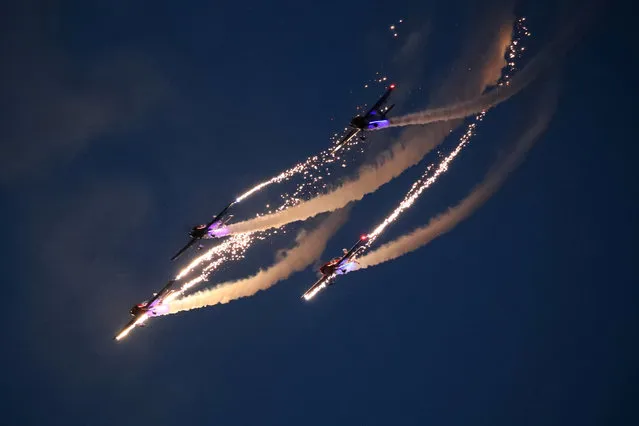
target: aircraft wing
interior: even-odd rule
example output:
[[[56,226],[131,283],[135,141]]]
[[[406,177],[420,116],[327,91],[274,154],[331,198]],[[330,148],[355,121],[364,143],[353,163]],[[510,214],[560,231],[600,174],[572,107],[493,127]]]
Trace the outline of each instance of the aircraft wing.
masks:
[[[369,110],[366,114],[365,117],[369,116],[375,111],[379,112],[379,110],[387,101],[392,91],[395,87],[395,85],[391,84],[384,94],[382,96]]]
[[[227,206],[216,216],[207,224],[207,228],[209,228],[215,223],[223,219],[226,214],[228,210],[235,202],[232,202]]]
[[[359,133],[360,129],[351,129],[338,143],[331,151],[332,155],[336,152],[352,139],[354,137]]]
[[[171,258],[171,262],[172,261],[176,259],[181,255],[189,248],[198,241],[196,240],[198,239],[192,238],[186,245]]]
[[[153,307],[155,303],[159,300],[163,300],[170,293],[175,282],[175,280],[170,280],[166,285],[147,302],[147,306],[149,307]]]
[[[333,277],[333,275],[324,275],[318,280],[303,294],[302,298],[308,301],[316,295],[320,291],[328,285],[328,283]]]

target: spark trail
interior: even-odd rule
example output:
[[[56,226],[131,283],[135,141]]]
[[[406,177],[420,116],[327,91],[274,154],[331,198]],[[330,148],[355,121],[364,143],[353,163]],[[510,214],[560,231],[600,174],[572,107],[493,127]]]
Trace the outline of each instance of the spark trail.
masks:
[[[248,247],[253,243],[255,239],[262,239],[264,238],[263,234],[255,233],[243,233],[230,236],[224,241],[220,243],[208,250],[203,254],[194,259],[190,264],[181,270],[175,279],[180,280],[185,277],[204,262],[210,262],[213,258],[224,257],[233,260],[239,260]]]
[[[198,277],[187,282],[180,287],[176,292],[169,295],[157,308],[152,315],[146,312],[141,315],[130,325],[119,333],[115,338],[117,340],[122,340],[136,327],[142,325],[152,316],[159,316],[168,314],[171,302],[180,297],[187,291],[195,285],[208,279],[209,274],[216,269],[227,260],[237,260],[243,257],[246,250],[250,245],[253,240],[249,235],[238,235],[232,237],[224,243],[214,247],[194,261],[177,276],[182,277],[187,274],[196,267],[207,260],[211,262],[202,269]],[[210,261],[216,255],[218,256],[214,261]]]
[[[323,177],[314,175],[314,172],[319,172],[321,167],[325,167],[325,171],[330,174],[330,170],[326,166],[337,164],[346,167],[347,160],[343,156],[333,155],[331,152],[333,147],[331,146],[318,154],[310,157],[275,176],[268,180],[261,182],[238,197],[235,202],[238,203],[244,200],[272,184],[285,182],[298,175],[302,174],[306,182],[300,186],[305,187],[310,183],[317,183]],[[351,148],[359,144],[359,139],[355,138],[346,145]],[[293,199],[299,198],[303,192],[299,185],[297,191],[294,195]],[[331,140],[333,142],[338,135],[336,132]]]
[[[326,149],[318,155],[309,157],[303,162],[297,164],[274,177],[258,184],[238,197],[235,201],[238,203],[274,183],[280,183],[288,180],[300,173],[306,171],[309,167],[316,166],[323,163],[328,152]]]
[[[176,276],[175,281],[183,279],[195,269],[206,262],[209,262],[199,271],[199,275],[183,283],[177,291],[166,298],[161,309],[157,311],[158,316],[169,310],[166,306],[172,301],[184,295],[185,293],[196,285],[208,280],[209,275],[226,262],[243,259],[248,248],[257,240],[264,240],[267,234],[263,232],[261,233],[251,233],[237,234],[230,237],[226,240],[210,249],[204,254],[195,259]],[[144,322],[149,317],[145,313],[131,328]],[[121,333],[120,338],[124,337],[131,330]]]
[[[431,176],[429,176],[432,165],[429,166],[426,171],[419,180],[415,182],[405,197],[391,214],[378,226],[368,236],[368,241],[366,245],[369,248],[379,236],[383,233],[385,229],[399,217],[401,213],[411,207],[423,192],[438,180],[438,178],[448,170],[450,164],[470,141],[474,134],[478,122],[482,121],[486,113],[483,112],[475,118],[475,122],[470,124],[456,147],[439,165]]]

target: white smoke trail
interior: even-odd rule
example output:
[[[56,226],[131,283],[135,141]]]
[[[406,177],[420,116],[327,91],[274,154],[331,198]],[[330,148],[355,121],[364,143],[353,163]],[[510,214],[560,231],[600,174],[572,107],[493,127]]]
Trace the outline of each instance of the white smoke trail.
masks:
[[[582,8],[580,13],[562,29],[558,36],[522,69],[511,81],[508,85],[497,87],[491,90],[475,99],[442,107],[432,108],[419,112],[413,113],[398,117],[391,118],[391,127],[397,127],[413,125],[419,125],[462,118],[488,110],[507,100],[525,88],[533,81],[547,68],[563,58],[579,39],[590,22],[596,8],[597,4],[590,4]]]
[[[211,289],[202,291],[175,301],[171,301],[169,305],[169,314],[185,311],[228,302],[239,298],[251,296],[261,290],[265,290],[282,280],[286,279],[295,272],[302,271],[320,257],[332,235],[344,224],[348,216],[348,207],[332,214],[311,232],[298,235],[296,246],[289,250],[279,253],[277,263],[265,270],[261,270],[254,276],[240,280],[221,284]]]
[[[456,225],[470,216],[474,211],[485,203],[501,186],[509,175],[520,163],[524,157],[548,126],[556,107],[557,97],[556,85],[552,85],[544,98],[545,104],[532,125],[519,139],[513,151],[489,171],[483,182],[479,185],[460,203],[446,212],[432,219],[429,224],[380,247],[376,250],[358,259],[360,270],[395,259],[424,246],[437,237],[453,229]]]
[[[378,157],[376,164],[364,166],[360,168],[357,178],[346,182],[334,190],[282,211],[230,225],[228,230],[232,233],[252,232],[282,226],[292,222],[305,220],[322,213],[336,210],[345,206],[350,202],[359,200],[397,177],[407,169],[419,163],[425,155],[442,142],[460,122],[444,122],[421,128],[407,129],[390,149]],[[473,32],[473,42],[477,44],[459,59],[457,70],[439,90],[435,97],[460,98],[468,99],[480,93],[490,84],[498,78],[501,69],[495,67],[495,63],[503,63],[504,50],[503,23],[509,21],[512,30],[512,14],[506,10],[498,17],[484,28]],[[477,72],[471,73],[467,71],[469,63]],[[493,76],[487,76],[492,69]]]

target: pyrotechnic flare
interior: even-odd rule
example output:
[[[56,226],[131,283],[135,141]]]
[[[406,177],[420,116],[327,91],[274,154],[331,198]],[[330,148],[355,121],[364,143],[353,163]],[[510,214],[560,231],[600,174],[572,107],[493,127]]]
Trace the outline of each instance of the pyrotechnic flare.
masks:
[[[332,154],[333,148],[329,148],[313,156],[309,157],[304,161],[299,163],[268,180],[261,182],[238,197],[234,202],[238,203],[272,184],[287,181],[298,174],[302,174],[305,180],[310,179],[317,183],[319,175],[313,174],[319,172],[320,168],[333,164],[341,164],[345,166],[345,161],[342,157]],[[358,139],[349,142],[349,146],[353,147],[359,143]]]
[[[253,243],[254,239],[262,237],[262,236],[255,233],[239,233],[231,236],[224,241],[208,250],[203,254],[194,259],[188,266],[182,269],[175,279],[180,280],[186,276],[203,263],[208,262],[217,257],[224,257],[233,260],[239,260],[243,255],[247,248]]]
[[[396,220],[400,214],[412,206],[424,190],[428,188],[437,181],[440,176],[448,170],[450,164],[469,142],[474,134],[477,123],[485,117],[485,112],[476,117],[476,122],[469,125],[467,130],[460,140],[457,146],[438,166],[432,176],[428,176],[432,165],[428,167],[426,172],[411,188],[404,199],[392,213],[378,226],[368,235],[369,239],[367,245],[370,246],[388,226]]]
[[[279,183],[287,180],[291,178],[297,174],[302,172],[307,169],[307,167],[316,163],[319,162],[320,156],[308,157],[304,162],[297,164],[291,168],[268,180],[258,184],[238,197],[236,200],[237,204],[266,187],[274,183]]]

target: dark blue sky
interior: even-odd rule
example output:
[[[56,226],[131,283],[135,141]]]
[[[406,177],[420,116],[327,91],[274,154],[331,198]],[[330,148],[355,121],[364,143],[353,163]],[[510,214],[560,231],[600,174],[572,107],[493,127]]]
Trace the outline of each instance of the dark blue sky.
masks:
[[[472,30],[508,4],[451,0],[443,2],[323,2],[314,6],[289,6],[284,3],[155,2],[6,2],[1,8],[0,200],[4,297],[2,416],[7,425],[252,424],[627,425],[639,422],[633,394],[637,394],[637,267],[632,255],[637,235],[636,142],[633,109],[630,29],[622,25],[631,11],[604,8],[589,31],[557,68],[561,81],[558,108],[546,133],[501,190],[469,219],[425,247],[395,261],[344,277],[310,305],[298,299],[316,276],[310,269],[250,298],[157,320],[117,345],[111,340],[133,303],[141,301],[176,273],[168,259],[184,241],[187,228],[212,214],[245,189],[327,146],[329,136],[347,122],[356,104],[373,101],[378,89],[363,89],[361,84],[383,69],[414,90],[397,113],[426,105],[471,38]],[[466,195],[503,147],[517,138],[532,113],[538,83],[490,113],[476,138],[447,175],[384,236],[386,241],[422,225]],[[422,171],[417,166],[353,208],[349,222],[334,236],[322,258],[332,257],[384,217]],[[531,54],[541,49],[574,3],[520,2],[513,10],[528,17],[532,33]],[[289,246],[291,239],[263,243],[243,261],[221,271],[220,279],[244,277],[273,262],[274,251]],[[411,60],[392,61],[412,34],[419,46]],[[401,18],[406,21],[395,41],[387,28]],[[266,193],[260,202],[279,199],[278,189]],[[256,201],[240,212],[248,217],[260,206]],[[387,138],[380,135],[371,149],[379,149]]]

